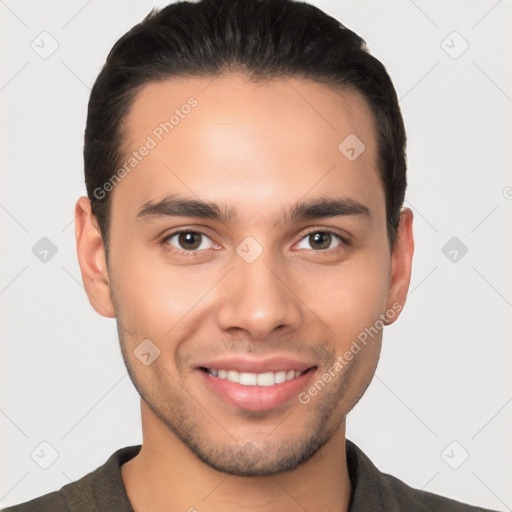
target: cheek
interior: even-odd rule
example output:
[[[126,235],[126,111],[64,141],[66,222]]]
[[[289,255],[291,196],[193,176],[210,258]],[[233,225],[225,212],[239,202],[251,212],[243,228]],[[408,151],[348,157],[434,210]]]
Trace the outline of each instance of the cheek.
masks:
[[[193,266],[185,267],[177,267],[147,256],[147,252],[134,250],[130,254],[116,261],[112,266],[116,270],[112,280],[115,294],[117,312],[123,322],[144,337],[159,339],[163,337],[182,319],[188,314],[212,286],[215,281],[212,276],[192,270]]]
[[[357,337],[366,328],[375,324],[381,314],[385,312],[389,280],[389,272],[386,259],[380,254],[379,258],[370,255],[327,270],[316,276],[314,291],[309,293],[311,308],[331,329],[336,337],[346,343]]]

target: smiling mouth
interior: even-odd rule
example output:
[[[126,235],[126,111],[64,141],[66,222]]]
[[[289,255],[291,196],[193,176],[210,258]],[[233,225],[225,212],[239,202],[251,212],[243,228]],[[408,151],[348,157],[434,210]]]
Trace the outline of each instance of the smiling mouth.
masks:
[[[305,371],[291,370],[272,371],[261,373],[240,372],[236,370],[230,370],[200,367],[200,370],[214,377],[247,386],[253,386],[268,387],[280,384],[296,379],[305,373],[313,369],[313,367]]]

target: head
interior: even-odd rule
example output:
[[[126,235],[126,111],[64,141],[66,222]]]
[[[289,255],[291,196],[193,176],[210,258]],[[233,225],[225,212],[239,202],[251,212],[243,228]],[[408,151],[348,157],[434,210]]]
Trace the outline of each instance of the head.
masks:
[[[379,358],[383,326],[397,320],[408,289],[413,248],[410,211],[402,209],[406,185],[405,132],[395,91],[384,66],[370,54],[361,38],[313,6],[288,0],[203,0],[196,3],[183,2],[152,12],[114,45],[91,93],[84,146],[85,176],[88,195],[77,202],[77,246],[84,283],[92,306],[102,315],[116,318],[123,356],[133,382],[143,400],[143,411],[209,466],[235,475],[265,475],[293,469],[313,456],[340,431],[347,414],[369,386]],[[296,365],[303,373],[288,382],[275,384],[290,390],[285,399],[265,384],[248,399],[241,383],[229,390],[216,370],[240,365],[249,376]]]

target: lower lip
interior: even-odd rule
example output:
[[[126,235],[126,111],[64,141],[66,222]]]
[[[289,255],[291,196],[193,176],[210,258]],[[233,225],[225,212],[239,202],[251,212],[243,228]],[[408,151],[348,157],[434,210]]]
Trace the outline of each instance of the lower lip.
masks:
[[[200,369],[197,370],[210,388],[219,395],[226,401],[235,407],[251,411],[258,411],[274,409],[297,397],[300,392],[305,386],[315,371],[315,368],[311,368],[298,377],[291,380],[269,386],[244,385],[232,382],[226,379],[216,377]]]

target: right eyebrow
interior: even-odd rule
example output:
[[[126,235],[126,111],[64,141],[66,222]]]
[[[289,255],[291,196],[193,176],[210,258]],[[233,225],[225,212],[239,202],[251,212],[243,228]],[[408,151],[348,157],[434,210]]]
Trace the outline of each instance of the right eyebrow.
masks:
[[[215,203],[201,200],[180,198],[176,195],[170,195],[157,202],[150,201],[142,206],[136,216],[137,220],[149,220],[153,218],[160,218],[180,216],[202,218],[216,220],[220,221],[224,223],[229,222],[235,215],[234,211],[226,206],[220,206]]]

